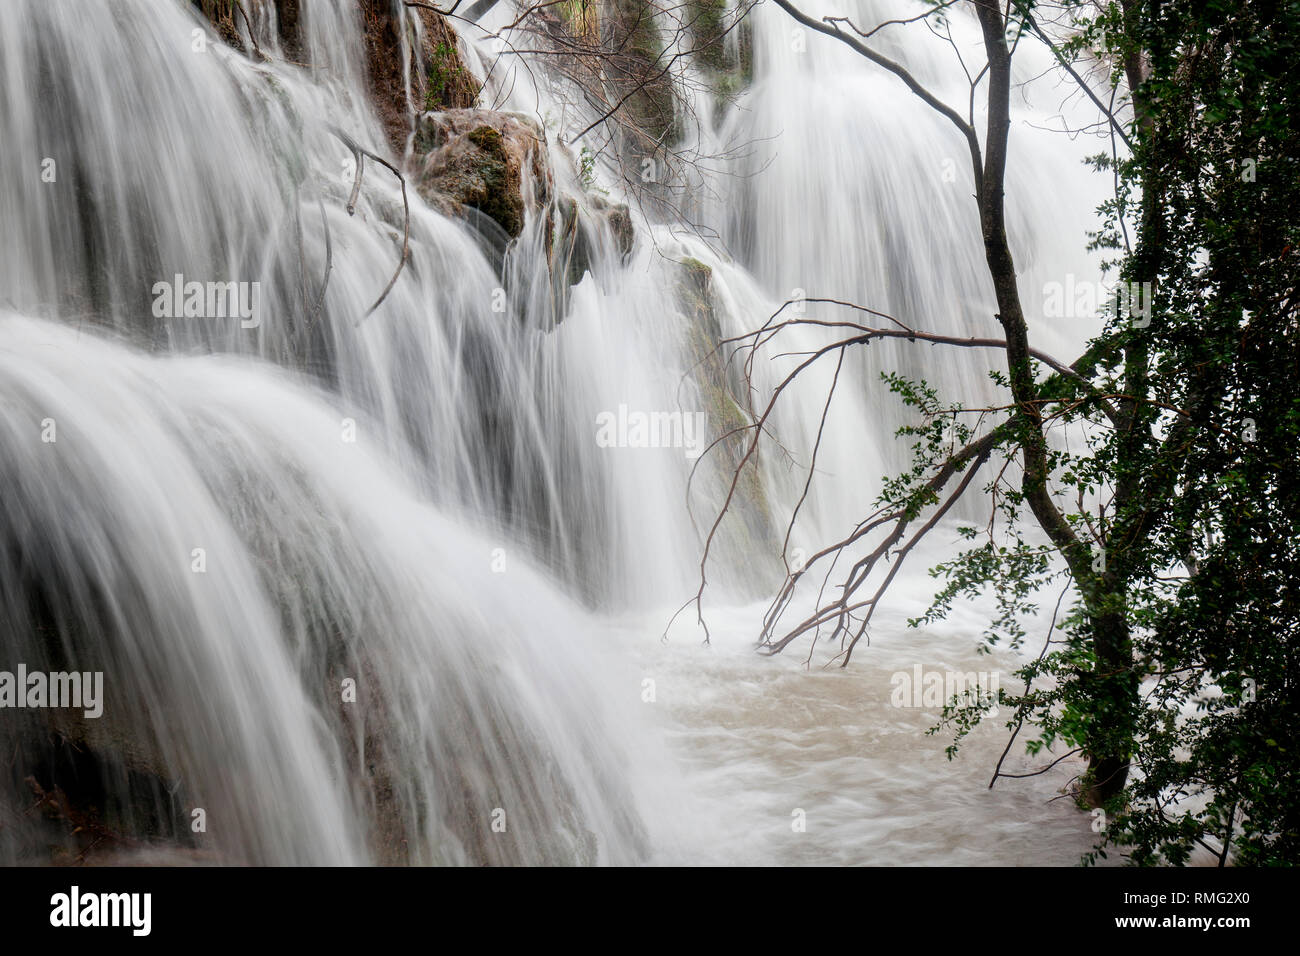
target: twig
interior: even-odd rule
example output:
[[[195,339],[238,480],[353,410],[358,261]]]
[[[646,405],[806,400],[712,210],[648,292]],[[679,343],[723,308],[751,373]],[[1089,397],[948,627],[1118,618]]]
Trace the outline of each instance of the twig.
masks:
[[[318,194],[317,203],[324,232],[326,257],[325,267],[319,294],[316,302],[309,314],[309,324],[315,322],[319,318],[324,302],[332,267],[332,249],[331,236],[324,204],[320,196]]]
[[[368,157],[389,169],[398,179],[401,185],[404,213],[403,244],[399,263],[392,277],[376,301],[366,312],[362,320],[372,314],[384,300],[395,284],[406,263],[409,250],[410,218],[408,197],[405,177],[397,168],[377,154],[360,146],[347,133],[335,126],[329,126],[330,131],[342,140],[353,154],[357,167],[352,191],[347,207],[348,214],[353,216],[363,174],[363,158]]]
[[[255,52],[261,61],[265,61],[269,59],[260,49],[252,24],[242,4],[241,0],[234,0],[234,6],[239,11],[245,22]]]

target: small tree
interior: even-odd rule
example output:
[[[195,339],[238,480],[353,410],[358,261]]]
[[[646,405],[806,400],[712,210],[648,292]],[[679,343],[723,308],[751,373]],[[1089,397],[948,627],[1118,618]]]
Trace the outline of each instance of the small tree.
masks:
[[[774,654],[803,636],[839,641],[845,666],[909,551],[946,515],[990,460],[1004,464],[983,487],[1007,537],[995,540],[992,529],[962,529],[972,546],[936,569],[947,581],[922,621],[940,619],[958,598],[994,589],[999,609],[986,638],[1020,645],[1037,592],[1056,581],[1077,598],[1038,656],[1021,670],[1023,692],[1001,691],[997,702],[1011,709],[1011,741],[1029,727],[1028,752],[1054,755],[1039,773],[1075,752],[1089,759],[1077,795],[1115,820],[1104,839],[1133,846],[1136,861],[1181,861],[1198,841],[1225,861],[1243,816],[1253,822],[1242,853],[1250,859],[1295,858],[1295,801],[1271,799],[1294,779],[1294,757],[1287,757],[1295,665],[1296,500],[1287,457],[1241,441],[1250,409],[1269,408],[1268,437],[1292,447],[1298,432],[1294,289],[1295,128],[1294,85],[1275,79],[1295,44],[1284,3],[1245,14],[1222,4],[1118,2],[1054,7],[1023,1],[967,0],[981,28],[986,63],[972,78],[966,115],[931,94],[905,67],[873,50],[869,39],[886,26],[937,18],[957,3],[938,3],[918,17],[868,29],[842,17],[816,19],[791,0],[773,0],[800,24],[843,43],[891,74],[952,125],[969,151],[985,256],[1003,339],[966,339],[937,335],[857,304],[811,299],[856,314],[847,321],[785,316],[789,302],[756,331],[723,344],[753,357],[793,326],[818,326],[840,336],[799,363],[752,418],[747,452],[734,477],[753,460],[773,410],[789,385],[813,364],[884,337],[1003,352],[1006,370],[994,376],[1012,398],[1005,407],[977,409],[946,403],[926,384],[888,376],[889,386],[919,413],[920,423],[901,430],[913,439],[914,467],[886,484],[877,511],[787,575],[764,620],[761,643]],[[1094,246],[1116,251],[1123,291],[1105,330],[1076,360],[1064,363],[1032,347],[1007,235],[1003,188],[1010,129],[1011,60],[1019,42],[1030,35],[1047,44],[1102,112],[1113,149],[1092,161],[1117,181]],[[952,701],[942,717],[960,741],[993,701]],[[784,619],[806,576],[821,579],[814,613],[793,624]],[[1237,174],[1243,156],[1270,163],[1270,190],[1250,192]],[[1050,430],[1071,423],[1085,424],[1086,447],[1071,452],[1050,440]],[[1260,627],[1264,641],[1224,646],[1222,626]],[[731,502],[727,498],[706,541],[695,605],[699,620],[710,543]],[[1234,529],[1230,545],[1201,550],[1198,532]],[[1111,89],[1102,97],[1082,75],[1100,64]],[[1067,16],[1064,41],[1051,38],[1040,16]],[[982,89],[987,117],[982,139],[976,129],[974,102]],[[860,550],[834,589],[828,586],[842,558]],[[1207,716],[1188,721],[1181,711],[1200,705]],[[1267,198],[1273,214],[1261,218],[1258,202]],[[973,416],[992,425],[977,436]],[[1216,73],[1225,55],[1234,68]],[[1142,774],[1127,788],[1134,764]]]

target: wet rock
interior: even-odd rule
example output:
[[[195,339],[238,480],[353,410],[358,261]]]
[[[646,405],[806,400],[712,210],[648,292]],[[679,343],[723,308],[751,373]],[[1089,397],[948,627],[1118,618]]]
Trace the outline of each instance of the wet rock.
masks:
[[[543,132],[536,122],[524,115],[473,109],[459,109],[423,114],[418,121],[414,145],[415,185],[422,198],[450,214],[464,207],[474,208],[498,224],[511,238],[521,234],[527,212],[538,210],[550,200],[552,185]]]
[[[687,353],[691,361],[691,373],[707,416],[709,440],[724,439],[710,451],[712,470],[706,470],[702,478],[714,500],[722,500],[728,493],[731,475],[741,466],[753,433],[747,430],[750,418],[742,408],[747,389],[735,363],[726,362],[727,350],[717,348],[723,336],[713,283],[713,268],[695,258],[681,258],[676,292],[679,303],[691,320],[687,327]],[[719,546],[754,562],[762,562],[775,546],[769,500],[755,456],[742,468],[730,509],[742,520],[725,525],[720,531]]]
[[[463,62],[457,34],[441,15],[423,8],[411,8],[419,17],[423,28],[418,43],[403,14],[397,14],[389,0],[360,0],[371,96],[390,143],[397,156],[404,153],[413,114],[432,109],[471,107],[481,87]],[[406,87],[406,68],[410,68],[411,88]],[[401,33],[403,29],[409,30],[404,48]]]
[[[607,20],[601,26],[608,64],[607,77],[619,95],[628,97],[622,108],[627,120],[648,141],[641,144],[642,152],[651,152],[661,144],[675,140],[680,133],[670,69],[666,70],[668,59],[663,40],[652,18],[653,6],[641,0],[613,0],[609,5]]]
[[[577,200],[570,196],[560,197],[552,212],[554,228],[549,252],[552,269],[563,276],[568,285],[576,285],[591,268],[595,257],[592,232],[607,231],[617,250],[621,261],[625,262],[633,249],[635,234],[629,209],[626,204],[610,202],[602,197],[592,195],[587,198],[586,208],[580,213]],[[583,212],[588,222],[583,223]]]
[[[301,60],[301,36],[300,31],[301,9],[300,0],[275,0],[277,29],[282,50],[289,59],[297,61]]]
[[[635,234],[630,211],[627,205],[622,203],[610,203],[598,197],[593,202],[611,230],[618,248],[624,260],[630,255],[634,244]]]

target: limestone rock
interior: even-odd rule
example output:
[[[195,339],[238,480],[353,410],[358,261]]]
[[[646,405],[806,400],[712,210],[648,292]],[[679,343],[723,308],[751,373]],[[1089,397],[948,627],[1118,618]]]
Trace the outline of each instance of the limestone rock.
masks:
[[[460,207],[472,207],[497,223],[511,238],[520,235],[527,211],[538,211],[550,198],[552,185],[543,132],[536,122],[524,115],[475,109],[456,109],[422,115],[417,124],[414,159],[415,185],[421,196],[434,205],[452,213]]]

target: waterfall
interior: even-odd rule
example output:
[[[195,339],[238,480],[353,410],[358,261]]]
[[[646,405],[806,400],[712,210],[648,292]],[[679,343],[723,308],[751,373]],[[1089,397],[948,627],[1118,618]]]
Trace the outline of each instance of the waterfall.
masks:
[[[697,586],[703,536],[725,494],[732,443],[699,457],[742,413],[735,371],[704,375],[715,340],[757,327],[796,291],[868,304],[934,332],[996,333],[959,141],[893,79],[820,36],[792,46],[789,18],[768,4],[753,11],[754,80],[729,108],[684,90],[702,124],[683,135],[702,154],[735,140],[754,143],[674,200],[718,230],[708,239],[641,210],[607,154],[586,184],[565,142],[598,115],[541,63],[495,69],[481,101],[538,121],[553,195],[570,201],[589,253],[585,275],[557,284],[545,213],[531,208],[516,240],[436,208],[369,160],[351,213],[357,158],[344,139],[386,156],[385,125],[367,96],[365,27],[354,3],[302,2],[296,44],[286,44],[274,3],[248,1],[233,33],[252,58],[223,43],[191,4],[150,0],[14,0],[0,47],[0,611],[0,670],[103,672],[104,717],[54,709],[4,711],[0,747],[19,756],[0,779],[0,863],[43,861],[69,818],[49,784],[82,787],[106,832],[128,834],[110,857],[222,863],[628,863],[682,858],[731,811],[698,791],[672,752],[677,725],[646,706],[646,669],[672,670],[671,687],[689,697],[692,677],[654,657],[665,620]],[[854,355],[820,466],[829,476],[798,532],[810,544],[857,518],[902,460],[890,436],[903,419],[877,378],[885,368],[930,378],[959,394],[989,397],[997,355],[951,354],[900,342]],[[1076,250],[1099,187],[1070,164],[1026,92],[1007,191],[1026,289],[1065,272],[1088,273]],[[728,633],[754,637],[752,599],[779,583],[780,534],[804,476],[777,455],[764,454],[721,538],[709,578]],[[777,425],[799,462],[815,440],[829,369],[793,394]],[[601,428],[620,436],[637,413],[675,415],[681,441],[669,447],[607,447]],[[249,310],[219,318],[184,315],[189,285],[236,284]],[[470,67],[487,77],[495,51],[483,28],[457,23]],[[942,51],[900,42],[885,45],[937,84]],[[622,250],[601,210],[628,201],[636,241]],[[1042,327],[1047,340],[1068,349],[1086,330]],[[649,658],[611,635],[629,629],[656,648]],[[514,16],[504,2],[482,23],[497,30]],[[784,364],[762,367],[756,384],[771,389]],[[401,259],[405,232],[410,254],[392,287],[371,312]],[[898,4],[853,4],[880,20]],[[692,647],[699,636],[689,621],[673,637]]]
[[[32,802],[24,776],[36,768],[94,775],[108,815],[128,831],[157,832],[226,862],[627,862],[647,856],[651,835],[641,806],[662,788],[636,778],[656,760],[637,713],[639,683],[599,647],[590,617],[535,567],[572,579],[577,567],[594,568],[578,588],[599,596],[668,563],[650,520],[618,527],[636,500],[670,514],[672,481],[656,481],[643,462],[620,477],[601,461],[586,406],[621,373],[600,363],[634,353],[631,331],[602,332],[595,318],[639,290],[578,289],[563,341],[490,308],[501,280],[474,233],[413,199],[406,272],[374,315],[365,314],[397,262],[403,222],[399,183],[372,163],[354,217],[345,212],[355,167],[332,125],[371,145],[383,136],[361,92],[360,25],[337,4],[305,4],[311,73],[273,60],[259,65],[216,43],[185,5],[136,0],[115,4],[21,3],[2,38],[4,222],[0,262],[4,471],[2,611],[5,663],[52,672],[65,665],[106,675],[104,720],[5,721],[6,747],[23,751],[5,800],[17,823],[0,831],[4,859],[23,859],[42,843],[36,824],[16,811]],[[157,315],[155,282],[258,281],[260,301],[253,320]],[[316,309],[328,224],[331,266],[322,306]],[[206,838],[191,838],[193,809],[206,812]],[[622,480],[623,506],[602,506]],[[54,181],[41,181],[45,157],[54,160]]]

